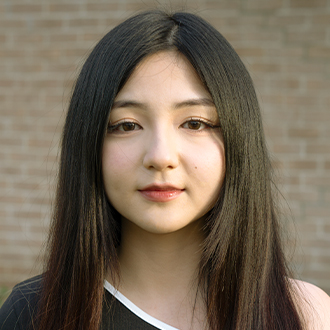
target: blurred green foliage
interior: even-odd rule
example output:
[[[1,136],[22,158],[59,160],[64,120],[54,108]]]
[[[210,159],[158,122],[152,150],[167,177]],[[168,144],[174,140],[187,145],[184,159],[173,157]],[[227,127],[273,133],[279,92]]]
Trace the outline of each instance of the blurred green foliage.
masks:
[[[11,291],[11,289],[7,287],[3,286],[1,286],[0,289],[0,308],[9,295]]]

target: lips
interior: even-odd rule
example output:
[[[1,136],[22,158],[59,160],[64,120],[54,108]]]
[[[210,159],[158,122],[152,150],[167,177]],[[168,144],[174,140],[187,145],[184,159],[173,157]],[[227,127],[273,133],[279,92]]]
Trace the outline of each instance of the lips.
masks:
[[[185,190],[172,185],[166,184],[151,184],[139,190],[140,194],[146,199],[153,202],[168,202],[173,200],[180,196],[183,192]]]

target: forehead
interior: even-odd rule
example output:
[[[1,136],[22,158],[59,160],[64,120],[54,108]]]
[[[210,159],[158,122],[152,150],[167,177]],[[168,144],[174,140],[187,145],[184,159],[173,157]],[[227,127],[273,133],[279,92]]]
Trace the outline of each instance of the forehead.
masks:
[[[139,63],[135,69],[132,74],[133,78],[137,76],[142,77],[146,77],[151,78],[155,75],[159,74],[165,71],[174,75],[180,72],[185,73],[189,75],[196,75],[195,79],[199,79],[193,67],[184,55],[177,51],[163,51],[150,55],[145,58]]]
[[[123,87],[117,95],[116,100],[127,97],[139,98],[151,98],[152,95],[160,99],[164,96],[173,98],[178,100],[190,97],[211,97],[199,77],[192,65],[182,54],[176,51],[163,51],[149,56],[142,60],[137,66]]]

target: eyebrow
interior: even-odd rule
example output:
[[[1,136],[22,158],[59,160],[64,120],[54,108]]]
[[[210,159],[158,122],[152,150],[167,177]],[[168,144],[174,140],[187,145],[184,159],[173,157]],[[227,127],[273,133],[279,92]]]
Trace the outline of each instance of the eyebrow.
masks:
[[[215,106],[214,102],[211,99],[207,98],[199,98],[195,99],[190,99],[180,102],[174,104],[173,108],[176,109],[187,107],[198,106]],[[148,108],[147,104],[131,100],[119,100],[121,101],[116,101],[113,103],[112,110],[114,109],[123,108],[139,108],[145,110]]]

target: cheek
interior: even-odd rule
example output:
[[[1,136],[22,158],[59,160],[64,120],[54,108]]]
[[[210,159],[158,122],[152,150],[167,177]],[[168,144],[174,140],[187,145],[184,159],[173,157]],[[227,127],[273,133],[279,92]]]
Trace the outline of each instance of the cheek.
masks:
[[[191,171],[193,172],[195,177],[199,180],[202,186],[221,186],[224,178],[225,172],[225,155],[223,143],[218,141],[214,141],[216,142],[206,144],[202,147],[187,156],[188,160],[192,165]]]
[[[127,182],[132,182],[133,178],[130,177],[130,175],[133,171],[133,165],[137,161],[133,159],[135,155],[124,149],[119,146],[118,143],[113,142],[109,143],[105,143],[103,150],[102,163],[102,168],[104,184],[106,193],[111,203],[112,198],[118,193],[122,192],[125,187]]]
[[[114,142],[105,142],[103,149],[102,163],[104,176],[106,181],[111,177],[114,181],[117,177],[119,180],[123,179],[118,177],[124,174],[126,175],[131,172],[128,171],[133,168],[136,163],[137,163],[138,159],[137,149],[131,146],[123,146],[118,143]]]

